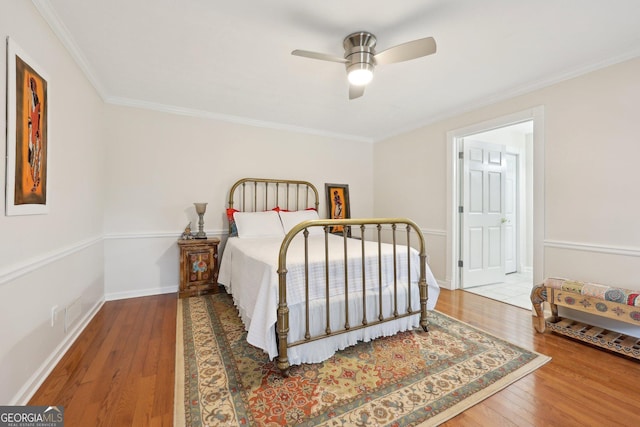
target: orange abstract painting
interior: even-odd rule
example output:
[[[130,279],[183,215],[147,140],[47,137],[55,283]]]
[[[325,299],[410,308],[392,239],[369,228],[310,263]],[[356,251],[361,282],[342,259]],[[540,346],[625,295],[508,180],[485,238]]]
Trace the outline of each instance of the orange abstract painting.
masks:
[[[328,217],[331,219],[343,219],[350,218],[349,195],[348,185],[344,184],[325,184],[325,189],[327,200]],[[343,233],[343,226],[339,226],[333,226],[330,231],[333,233]]]
[[[48,80],[41,70],[12,40],[7,39],[8,54],[7,83],[7,160],[6,215],[40,214],[48,212],[47,201],[48,135]]]
[[[16,143],[15,186],[15,204],[46,204],[46,172],[47,128],[46,124],[47,104],[47,82],[26,63],[17,56],[16,61]]]

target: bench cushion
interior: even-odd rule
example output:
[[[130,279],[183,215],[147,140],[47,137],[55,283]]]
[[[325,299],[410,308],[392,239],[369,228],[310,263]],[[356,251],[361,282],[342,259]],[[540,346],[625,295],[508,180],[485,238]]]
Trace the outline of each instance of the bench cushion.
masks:
[[[608,301],[634,306],[640,307],[640,291],[634,291],[605,285],[578,281],[560,278],[546,278],[544,284],[545,287],[558,289],[576,294],[593,297]]]

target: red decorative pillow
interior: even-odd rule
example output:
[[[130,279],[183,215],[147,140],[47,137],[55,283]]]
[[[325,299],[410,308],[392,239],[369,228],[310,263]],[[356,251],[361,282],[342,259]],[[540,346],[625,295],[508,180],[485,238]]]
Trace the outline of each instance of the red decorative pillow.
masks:
[[[277,206],[272,209],[272,210],[278,212],[288,212],[288,210],[283,209],[278,206]]]
[[[227,208],[226,211],[227,216],[229,223],[229,237],[234,237],[238,236],[237,227],[233,216],[236,212],[240,212],[238,210],[231,208]]]
[[[278,206],[277,206],[272,209],[272,210],[278,212],[292,212],[292,211],[285,209],[283,209]],[[317,209],[313,207],[310,207],[305,209],[306,210],[313,210],[317,211]]]

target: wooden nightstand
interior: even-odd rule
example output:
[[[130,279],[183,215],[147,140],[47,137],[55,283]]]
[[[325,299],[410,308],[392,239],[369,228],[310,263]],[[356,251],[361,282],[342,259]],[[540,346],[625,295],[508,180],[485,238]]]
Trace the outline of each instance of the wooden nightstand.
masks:
[[[216,293],[218,290],[218,245],[221,239],[215,238],[204,239],[178,240],[178,244],[180,249],[180,275],[179,298],[202,295],[209,293]]]

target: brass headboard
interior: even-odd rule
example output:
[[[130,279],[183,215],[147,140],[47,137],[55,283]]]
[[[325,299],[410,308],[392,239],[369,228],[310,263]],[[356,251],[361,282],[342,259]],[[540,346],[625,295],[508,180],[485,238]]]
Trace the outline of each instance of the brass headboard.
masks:
[[[245,212],[252,212],[269,210],[277,207],[287,210],[301,210],[312,208],[318,210],[319,204],[319,195],[315,186],[309,182],[300,180],[271,179],[261,178],[243,178],[234,183],[230,190],[228,208]]]

